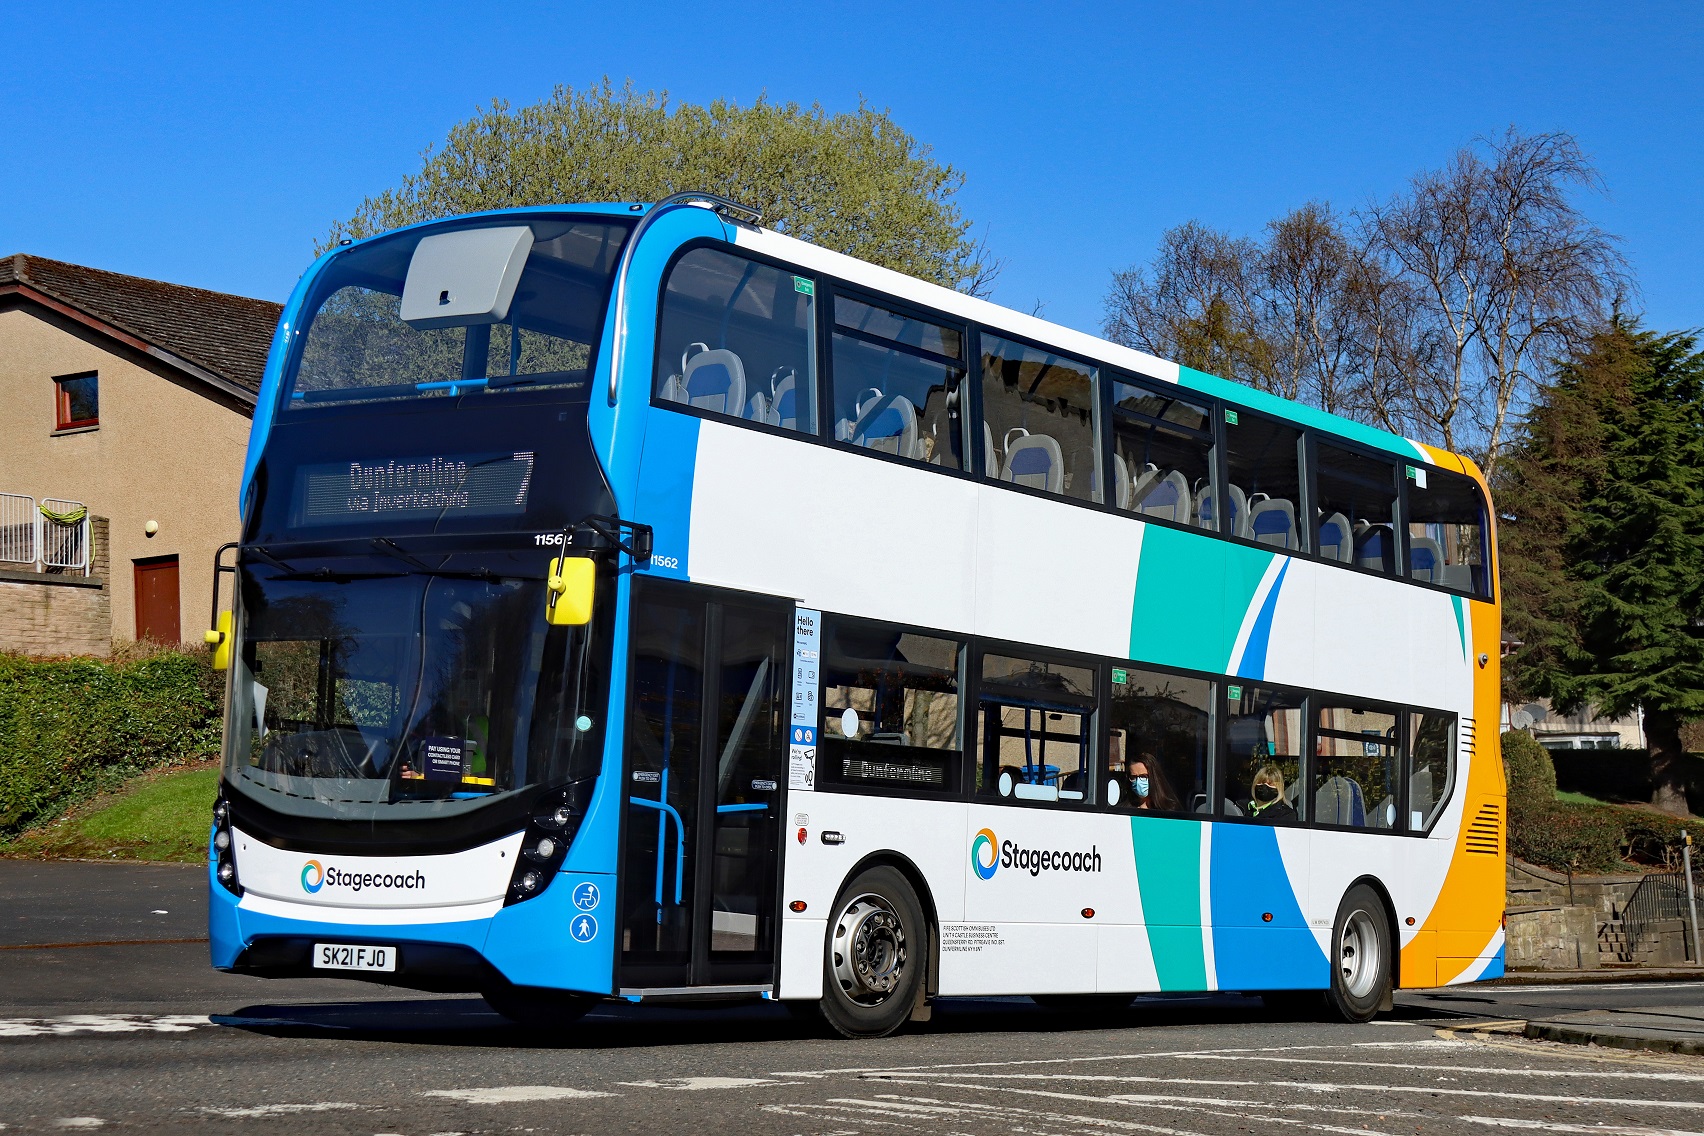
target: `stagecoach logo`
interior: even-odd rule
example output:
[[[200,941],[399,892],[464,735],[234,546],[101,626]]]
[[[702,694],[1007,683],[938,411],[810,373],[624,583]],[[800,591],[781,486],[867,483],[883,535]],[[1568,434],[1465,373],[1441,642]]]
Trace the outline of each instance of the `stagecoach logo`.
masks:
[[[990,880],[1000,867],[1014,868],[1035,877],[1044,872],[1071,872],[1098,873],[1102,871],[1102,859],[1095,845],[1086,851],[1029,848],[1021,847],[1011,840],[999,841],[991,829],[983,828],[973,838],[970,853],[973,870],[981,880]]]
[[[987,880],[994,876],[999,866],[998,840],[992,830],[986,828],[979,831],[973,840],[970,851],[972,867],[980,879]]]
[[[315,859],[304,862],[300,879],[303,890],[310,894],[316,893],[326,886],[360,892],[364,890],[385,889],[419,890],[425,888],[426,880],[422,872],[416,870],[411,873],[368,873],[344,871],[334,866],[327,868]]]

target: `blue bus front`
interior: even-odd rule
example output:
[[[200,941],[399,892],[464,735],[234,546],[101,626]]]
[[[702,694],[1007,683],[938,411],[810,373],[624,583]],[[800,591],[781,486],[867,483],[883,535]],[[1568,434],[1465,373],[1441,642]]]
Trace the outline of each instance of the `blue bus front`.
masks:
[[[310,269],[285,312],[257,415],[244,491],[244,534],[236,556],[225,765],[210,862],[212,963],[222,969],[255,974],[363,977],[415,988],[496,993],[531,987],[610,993],[613,979],[619,787],[603,780],[616,629],[617,509],[588,417],[617,264],[634,219],[628,207],[492,215],[412,228],[333,251]],[[547,621],[551,561],[565,547],[595,564],[595,600],[588,623]]]

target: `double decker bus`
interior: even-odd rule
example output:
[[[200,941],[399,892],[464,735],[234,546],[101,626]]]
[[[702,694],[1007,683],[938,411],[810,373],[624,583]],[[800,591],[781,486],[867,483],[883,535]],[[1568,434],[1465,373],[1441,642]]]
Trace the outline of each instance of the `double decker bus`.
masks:
[[[602,999],[767,998],[810,1011],[847,1036],[882,1036],[953,995],[1019,995],[1081,1007],[1122,1006],[1143,992],[1224,990],[1323,1000],[1350,1021],[1387,1009],[1394,990],[1494,978],[1502,972],[1504,784],[1497,742],[1499,612],[1487,487],[1471,461],[775,233],[731,201],[693,193],[657,203],[521,209],[425,223],[329,250],[304,275],[284,311],[260,393],[242,488],[242,538],[220,566],[230,604],[207,636],[229,677],[225,764],[209,848],[211,962],[223,970],[275,977],[323,975],[482,995],[504,1016],[563,1023]]]

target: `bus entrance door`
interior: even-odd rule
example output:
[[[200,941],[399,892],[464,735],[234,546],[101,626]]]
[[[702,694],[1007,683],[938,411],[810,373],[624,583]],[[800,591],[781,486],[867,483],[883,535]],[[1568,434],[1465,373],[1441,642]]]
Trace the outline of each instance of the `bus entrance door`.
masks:
[[[635,587],[625,772],[626,792],[621,883],[622,947],[618,986],[625,992],[713,987],[766,988],[773,983],[778,923],[779,838],[786,752],[786,698],[792,607],[648,579]]]

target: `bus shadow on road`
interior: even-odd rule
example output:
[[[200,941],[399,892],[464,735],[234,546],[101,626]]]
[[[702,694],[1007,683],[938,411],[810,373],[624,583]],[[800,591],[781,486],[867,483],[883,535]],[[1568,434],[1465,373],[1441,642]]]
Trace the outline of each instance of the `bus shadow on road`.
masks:
[[[773,1003],[634,1005],[611,1000],[582,1018],[555,1028],[518,1025],[499,1015],[477,997],[253,1005],[211,1017],[214,1024],[265,1036],[488,1048],[563,1049],[609,1049],[818,1040],[831,1037],[827,1027]],[[914,1035],[1035,1034],[1164,1029],[1170,1027],[1320,1023],[1323,1013],[1293,1005],[1267,1007],[1259,997],[1233,994],[1138,997],[1129,1008],[1115,1011],[1042,1008],[1026,998],[958,998],[936,1001],[930,1021],[910,1023],[903,1032]],[[1382,1020],[1443,1020],[1436,1009],[1399,1005]]]

